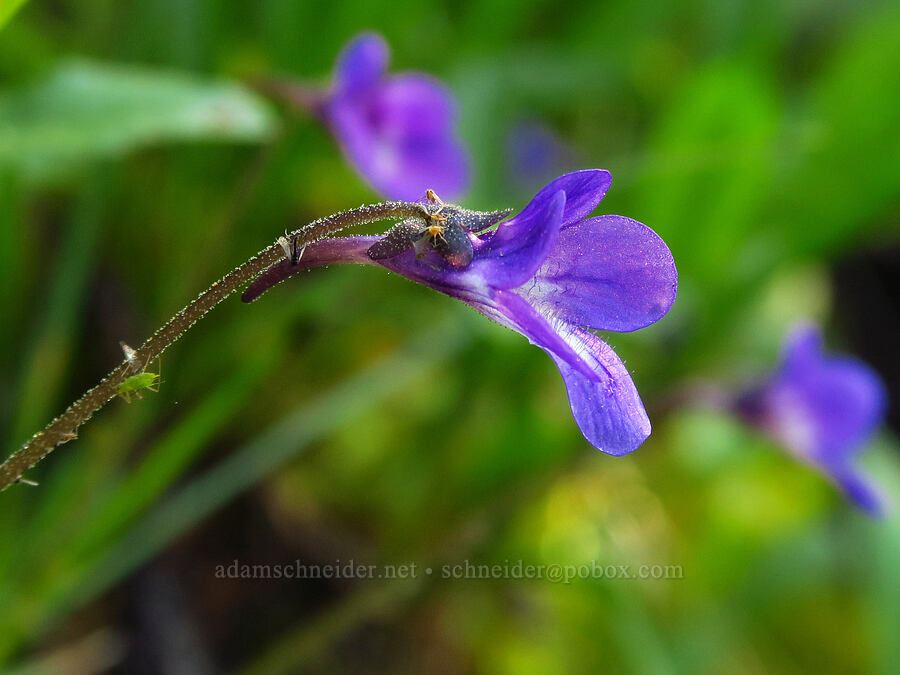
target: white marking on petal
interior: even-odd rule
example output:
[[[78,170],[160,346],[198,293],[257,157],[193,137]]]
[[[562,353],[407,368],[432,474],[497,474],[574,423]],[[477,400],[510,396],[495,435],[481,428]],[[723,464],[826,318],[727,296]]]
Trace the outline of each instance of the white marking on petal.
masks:
[[[800,398],[786,391],[776,390],[771,393],[769,424],[772,434],[788,447],[798,459],[808,462],[815,462],[815,425],[811,416]]]

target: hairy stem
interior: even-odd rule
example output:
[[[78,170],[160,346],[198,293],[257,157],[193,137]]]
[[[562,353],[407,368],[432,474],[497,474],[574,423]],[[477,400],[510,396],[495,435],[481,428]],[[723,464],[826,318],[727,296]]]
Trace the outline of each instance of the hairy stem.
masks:
[[[329,96],[326,91],[312,84],[299,81],[295,79],[273,78],[267,78],[251,79],[247,84],[263,95],[279,103],[286,104],[295,115],[311,117],[320,121],[324,121],[324,108],[327,103]]]
[[[139,372],[159,356],[211,309],[242,285],[250,281],[287,255],[281,238],[214,283],[173,317],[94,387],[85,393],[5,461],[0,467],[0,491],[21,480],[23,472],[30,468],[58,446],[77,437],[77,430],[98,410],[116,396],[122,383],[129,377]],[[384,202],[337,213],[312,222],[290,234],[290,249],[298,250],[315,241],[347,227],[387,219],[416,217],[427,219],[429,215],[427,208],[421,204],[409,202]]]

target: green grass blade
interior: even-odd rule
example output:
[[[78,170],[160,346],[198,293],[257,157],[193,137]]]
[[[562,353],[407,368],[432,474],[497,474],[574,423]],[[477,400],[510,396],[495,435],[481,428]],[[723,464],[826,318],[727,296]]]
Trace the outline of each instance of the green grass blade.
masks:
[[[16,13],[28,0],[3,0],[0,3],[0,29],[2,29],[11,19]]]

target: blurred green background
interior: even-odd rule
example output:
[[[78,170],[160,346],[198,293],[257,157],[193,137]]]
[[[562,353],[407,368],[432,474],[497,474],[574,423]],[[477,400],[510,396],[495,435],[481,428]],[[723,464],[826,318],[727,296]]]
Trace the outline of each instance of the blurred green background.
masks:
[[[543,353],[454,301],[380,270],[342,267],[316,271],[279,287],[249,306],[232,297],[163,356],[161,391],[130,403],[117,399],[29,475],[40,487],[15,486],[0,495],[0,661],[12,672],[366,672],[888,673],[900,670],[900,517],[872,522],[843,502],[827,482],[757,434],[716,412],[677,404],[684,381],[734,384],[772,368],[784,331],[801,316],[824,322],[831,346],[860,355],[883,373],[897,398],[900,322],[900,7],[890,2],[829,2],[613,0],[609,2],[395,2],[33,0],[8,19],[17,2],[2,0],[0,43],[0,420],[8,453],[121,360],[120,339],[135,346],[207,285],[292,226],[376,198],[346,164],[326,131],[261,100],[239,84],[253,75],[282,74],[325,83],[340,46],[363,28],[383,32],[393,49],[394,68],[428,70],[448,82],[461,102],[462,133],[475,161],[474,186],[464,203],[480,210],[523,205],[545,179],[574,168],[607,167],[615,180],[599,212],[624,214],[651,225],[670,245],[680,272],[679,300],[662,322],[634,334],[606,336],[632,369],[655,429],[641,449],[623,459],[604,456],[585,443],[571,417],[559,373]],[[681,566],[682,578],[666,580],[452,580],[420,571],[464,562]],[[416,580],[287,580],[215,579],[215,565],[351,561],[367,564],[416,563]],[[521,122],[544,124],[568,147],[564,162],[527,186],[508,164],[508,132]],[[863,462],[900,505],[900,466],[896,437],[886,424]]]

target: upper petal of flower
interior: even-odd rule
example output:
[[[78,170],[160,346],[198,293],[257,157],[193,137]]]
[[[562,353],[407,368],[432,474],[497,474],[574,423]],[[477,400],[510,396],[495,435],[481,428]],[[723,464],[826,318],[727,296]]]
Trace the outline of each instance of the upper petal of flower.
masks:
[[[556,244],[568,200],[565,192],[559,190],[551,195],[543,191],[535,197],[524,210],[508,221],[501,223],[493,235],[477,248],[476,259],[471,266],[491,287],[505,289],[519,287],[532,278]]]
[[[485,249],[500,252],[509,247],[517,247],[520,240],[532,236],[530,231],[539,220],[536,215],[546,210],[547,204],[560,191],[565,192],[565,207],[561,216],[560,229],[577,222],[592,212],[603,198],[612,180],[608,171],[596,169],[578,171],[566,174],[552,181],[541,189],[521,212],[509,220],[499,224],[496,230],[486,233],[483,237]]]
[[[607,170],[589,169],[572,172],[559,177],[542,188],[522,213],[524,216],[530,208],[537,208],[543,201],[552,197],[557,191],[562,190],[566,192],[566,205],[562,220],[562,228],[567,227],[590,215],[604,197],[611,184],[611,175]],[[501,231],[498,227],[498,236]]]
[[[561,230],[555,245],[532,280],[517,291],[531,302],[575,324],[597,329],[624,332],[637,330],[657,321],[668,311],[675,299],[677,287],[677,271],[670,251],[661,238],[647,226],[626,217],[609,215],[579,221]]]
[[[802,323],[792,328],[783,341],[779,366],[779,374],[784,377],[801,376],[806,372],[817,370],[824,357],[823,337],[819,327],[810,323]]]
[[[479,250],[478,259],[485,270],[484,277],[491,280],[491,285],[497,288],[507,289],[519,286],[531,279],[557,243],[557,231],[577,223],[594,209],[604,197],[612,179],[608,171],[596,169],[568,173],[552,181],[538,192],[525,208],[510,220],[500,223],[495,231],[485,234]],[[554,224],[552,217],[557,207],[553,200],[558,200],[560,191],[565,193],[564,205],[559,218],[559,227],[550,227]]]
[[[519,332],[550,355],[559,369],[566,386],[573,415],[585,438],[598,449],[613,455],[627,454],[641,445],[651,432],[651,426],[640,398],[629,373],[612,348],[596,336],[582,329],[539,314],[524,298],[510,291],[498,291],[490,304],[469,303],[491,318]]]
[[[375,33],[367,32],[354,37],[343,49],[338,57],[335,72],[335,93],[340,96],[351,96],[355,94],[363,94],[378,83],[386,71],[389,60],[389,48],[383,37]]]

